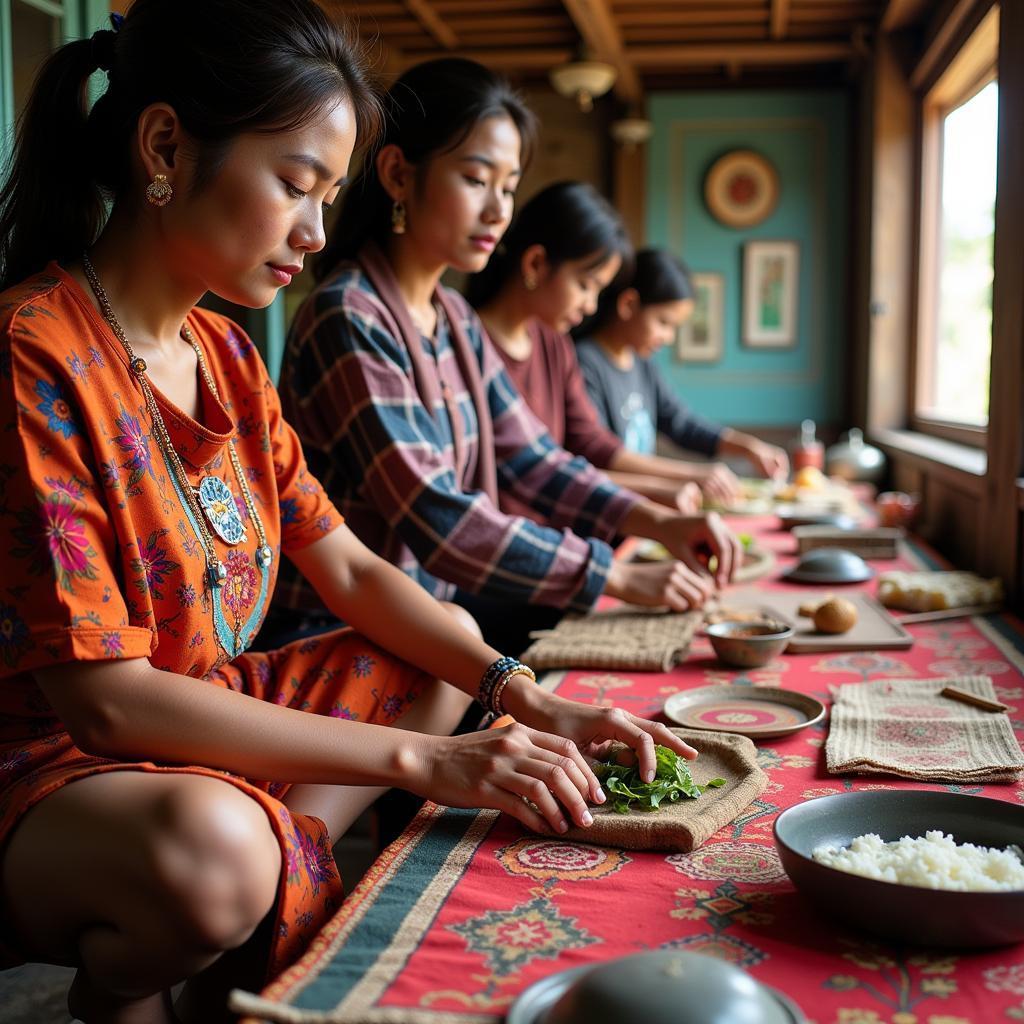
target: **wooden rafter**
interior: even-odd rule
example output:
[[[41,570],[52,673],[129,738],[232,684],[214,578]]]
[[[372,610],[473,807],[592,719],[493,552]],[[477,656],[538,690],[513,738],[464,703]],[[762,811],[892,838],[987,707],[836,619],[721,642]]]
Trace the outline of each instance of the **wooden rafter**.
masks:
[[[566,62],[572,58],[574,52],[568,47],[547,47],[528,49],[478,49],[460,48],[451,54],[472,60],[502,72],[509,73],[547,71],[552,67]],[[428,54],[404,54],[403,65],[407,67],[426,59]]]
[[[618,72],[614,90],[620,98],[630,103],[639,103],[642,97],[642,86],[635,68],[626,55],[620,31],[612,14],[609,0],[562,0],[563,4],[587,47],[593,52],[594,57],[613,65]]]
[[[789,0],[772,0],[771,4],[770,23],[770,34],[773,39],[781,39],[785,37],[788,29],[789,7]]]
[[[642,45],[627,48],[626,54],[636,67],[645,69],[668,68],[679,70],[692,66],[727,65],[736,63],[746,66],[768,66],[788,64],[810,64],[849,61],[856,53],[851,42],[771,42],[714,44],[710,43]]]
[[[428,0],[402,0],[403,4],[417,19],[439,45],[449,50],[455,49],[458,45],[458,39],[453,31],[433,8]]]
[[[897,31],[920,21],[930,6],[929,0],[889,0],[881,19],[881,28],[885,31]]]

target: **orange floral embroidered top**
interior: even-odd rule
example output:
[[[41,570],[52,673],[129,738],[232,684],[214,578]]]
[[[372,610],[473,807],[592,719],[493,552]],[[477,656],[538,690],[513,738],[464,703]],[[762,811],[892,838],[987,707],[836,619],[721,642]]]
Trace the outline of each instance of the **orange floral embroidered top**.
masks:
[[[170,466],[159,448],[141,389],[129,369],[126,352],[72,276],[53,263],[44,272],[0,296],[0,677],[0,791],[36,758],[28,752],[42,738],[65,732],[30,674],[33,669],[62,662],[148,656],[157,668],[202,678],[245,649],[262,621],[275,582],[281,553],[299,549],[333,530],[343,520],[306,467],[297,437],[282,418],[277,393],[249,337],[224,317],[196,308],[187,317],[221,396],[219,401],[200,378],[201,423],[184,414],[153,388],[166,425],[194,488],[204,476],[216,475],[229,485],[248,533],[234,548],[214,539],[229,576],[221,588],[207,584],[205,551]],[[227,441],[232,435],[275,558],[267,569],[254,558],[258,545],[228,454]]]

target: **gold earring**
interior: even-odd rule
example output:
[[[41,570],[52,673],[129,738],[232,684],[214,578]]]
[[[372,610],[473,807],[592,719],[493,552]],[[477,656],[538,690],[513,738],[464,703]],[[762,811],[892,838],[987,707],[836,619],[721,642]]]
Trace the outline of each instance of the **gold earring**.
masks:
[[[536,289],[538,283],[536,277],[531,273],[528,272],[523,274],[523,282],[525,287],[528,291],[532,291]]]
[[[153,180],[147,187],[145,191],[147,201],[151,204],[158,207],[162,207],[168,204],[171,200],[173,196],[173,189],[168,180],[166,175],[162,174],[155,174]]]
[[[406,231],[406,210],[404,202],[400,200],[394,200],[391,213],[391,226],[394,234],[404,234]]]

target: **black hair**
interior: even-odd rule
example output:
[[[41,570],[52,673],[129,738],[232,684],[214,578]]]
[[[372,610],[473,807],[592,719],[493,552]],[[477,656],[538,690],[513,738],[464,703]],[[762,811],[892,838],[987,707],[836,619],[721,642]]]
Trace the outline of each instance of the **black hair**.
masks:
[[[619,296],[630,287],[637,291],[641,307],[693,299],[695,292],[690,271],[683,261],[665,249],[648,248],[636,252],[632,268],[618,274],[611,284],[602,292],[595,316],[572,332],[576,338],[586,337],[601,330],[614,320]]]
[[[533,245],[542,244],[552,270],[566,262],[593,256],[595,266],[603,263],[614,254],[621,255],[625,267],[631,260],[632,248],[622,219],[609,202],[590,185],[582,182],[566,181],[549,185],[530,199],[517,214],[500,246],[483,271],[471,276],[467,288],[467,299],[476,309],[486,305],[500,290],[509,278],[519,274],[522,254]]]
[[[114,28],[60,47],[43,63],[18,126],[15,149],[0,194],[0,287],[6,287],[41,269],[49,259],[74,259],[94,242],[106,220],[108,203],[130,195],[132,172],[131,145],[140,113],[154,101],[170,104],[197,147],[195,189],[201,189],[216,174],[233,139],[245,132],[271,133],[299,129],[344,99],[352,104],[360,137],[373,134],[379,121],[379,103],[370,86],[366,65],[352,32],[332,20],[314,0],[281,0],[255,4],[242,0],[135,0],[124,17],[112,16]],[[86,99],[88,78],[98,68],[108,72],[108,86],[89,111]]]
[[[521,167],[527,167],[538,130],[535,116],[505,79],[475,61],[446,57],[419,64],[403,73],[384,97],[384,126],[378,146],[397,145],[408,162],[421,168],[434,156],[452,151],[464,141],[480,121],[503,114],[511,118],[521,138]],[[354,257],[368,239],[382,239],[389,230],[392,202],[379,179],[372,154],[368,154],[358,174],[345,193],[339,217],[326,246],[315,261],[315,276],[321,280],[342,260]]]

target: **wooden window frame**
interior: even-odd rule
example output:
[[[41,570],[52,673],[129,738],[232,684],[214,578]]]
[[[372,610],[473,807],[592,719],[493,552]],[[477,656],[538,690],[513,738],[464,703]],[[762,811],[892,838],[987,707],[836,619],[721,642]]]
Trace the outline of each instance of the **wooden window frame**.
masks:
[[[997,76],[1000,10],[997,4],[982,4],[976,19],[970,19],[948,50],[946,60],[936,63],[922,89],[919,108],[919,180],[917,245],[916,324],[910,349],[908,420],[911,430],[978,448],[986,447],[988,426],[950,421],[930,415],[920,409],[920,395],[929,392],[934,371],[939,267],[939,240],[941,212],[943,122],[951,112],[971,99]]]

